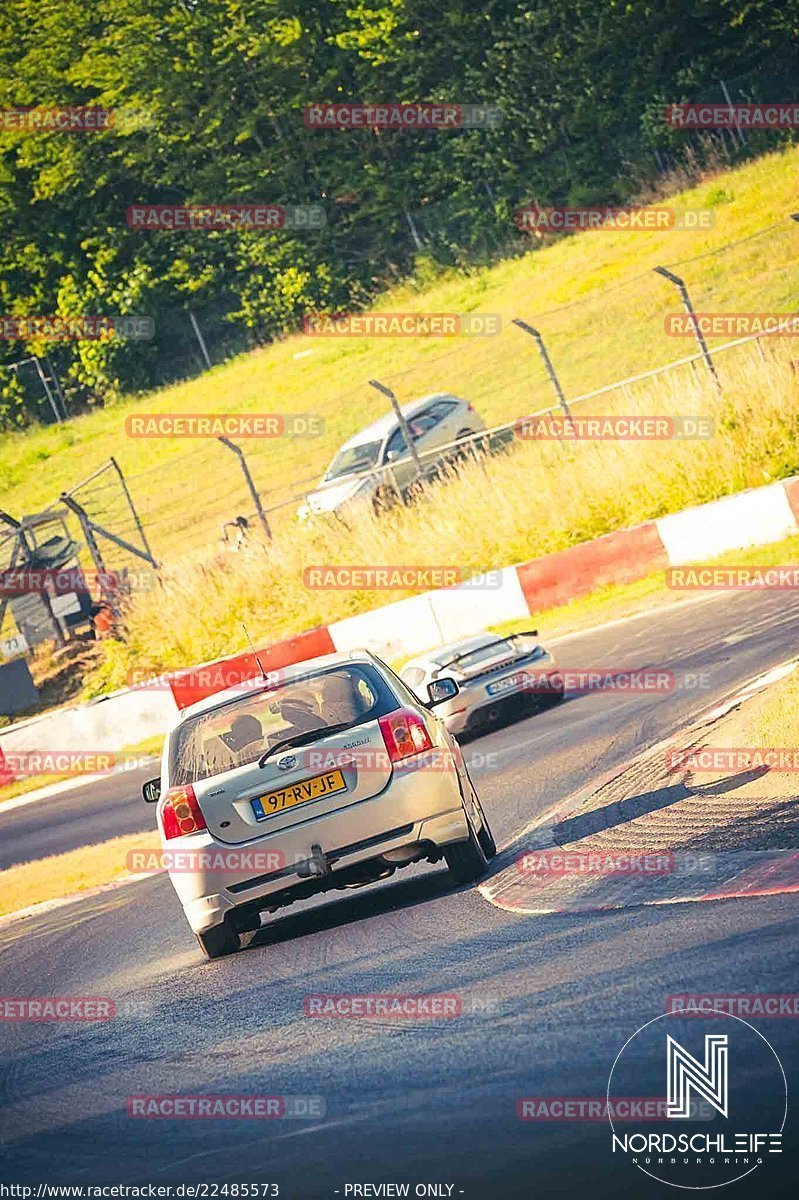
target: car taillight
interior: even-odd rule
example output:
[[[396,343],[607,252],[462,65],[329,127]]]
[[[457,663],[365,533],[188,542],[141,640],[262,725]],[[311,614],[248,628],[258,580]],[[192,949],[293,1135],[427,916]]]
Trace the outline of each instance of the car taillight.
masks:
[[[432,749],[432,743],[424,721],[416,713],[409,709],[400,709],[378,719],[379,725],[391,761],[395,762]]]
[[[169,789],[166,794],[162,814],[164,835],[167,840],[206,829],[206,823],[198,804],[194,790],[191,785]]]

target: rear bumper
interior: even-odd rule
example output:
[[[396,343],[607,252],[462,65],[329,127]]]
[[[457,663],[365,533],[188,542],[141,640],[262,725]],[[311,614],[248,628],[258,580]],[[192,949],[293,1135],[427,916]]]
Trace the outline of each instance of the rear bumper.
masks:
[[[380,796],[359,802],[238,847],[227,846],[205,832],[165,843],[165,847],[198,853],[239,851],[276,852],[284,865],[264,875],[249,870],[225,871],[170,871],[170,877],[193,931],[199,934],[220,923],[234,908],[267,909],[270,896],[284,904],[290,892],[299,899],[336,885],[336,875],[343,876],[349,869],[411,844],[426,843],[433,850],[467,839],[468,829],[455,770],[428,769],[410,770],[403,776],[396,776]],[[320,847],[331,873],[320,880],[314,846]]]
[[[451,734],[457,735],[477,727],[483,722],[490,711],[508,711],[543,707],[563,697],[562,687],[553,686],[549,691],[520,690],[505,692],[494,696],[487,694],[485,680],[481,684],[463,685],[458,695],[451,701],[438,707],[437,712]],[[557,674],[553,666],[552,673]]]

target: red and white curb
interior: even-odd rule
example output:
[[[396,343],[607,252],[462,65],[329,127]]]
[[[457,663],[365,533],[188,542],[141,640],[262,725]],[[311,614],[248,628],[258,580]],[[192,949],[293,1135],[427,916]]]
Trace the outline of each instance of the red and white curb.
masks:
[[[485,885],[478,890],[494,907],[522,916],[601,912],[644,906],[658,906],[739,898],[772,896],[799,892],[799,852],[775,850],[676,855],[674,872],[593,875],[524,875],[516,863],[509,869],[516,874],[496,891],[489,894],[490,885]],[[597,858],[610,856],[596,851]]]

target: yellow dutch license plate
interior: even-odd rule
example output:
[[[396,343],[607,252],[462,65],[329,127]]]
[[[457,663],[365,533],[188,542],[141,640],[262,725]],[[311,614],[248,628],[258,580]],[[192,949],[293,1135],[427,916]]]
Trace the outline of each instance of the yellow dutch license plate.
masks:
[[[346,790],[347,786],[341,770],[335,770],[269,793],[252,801],[252,806],[257,820],[262,820],[269,816],[305,802],[322,798]]]

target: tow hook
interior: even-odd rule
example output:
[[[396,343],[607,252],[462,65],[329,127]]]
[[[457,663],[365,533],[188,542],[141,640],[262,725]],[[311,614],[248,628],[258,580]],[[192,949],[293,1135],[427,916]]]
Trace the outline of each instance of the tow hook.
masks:
[[[297,873],[301,876],[312,876],[323,877],[331,874],[331,870],[324,852],[319,844],[312,844],[311,850],[312,854],[311,858],[302,863],[298,869]]]

